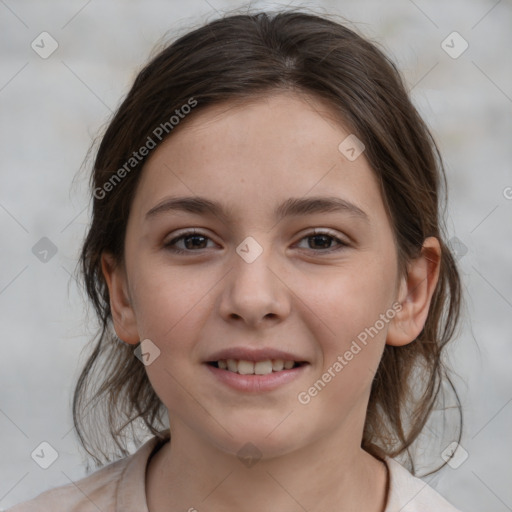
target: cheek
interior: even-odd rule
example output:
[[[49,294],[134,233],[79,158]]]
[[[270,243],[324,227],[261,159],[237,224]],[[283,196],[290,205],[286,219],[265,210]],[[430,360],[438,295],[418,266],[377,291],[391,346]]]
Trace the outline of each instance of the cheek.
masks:
[[[366,407],[366,399],[368,395],[384,349],[388,326],[394,315],[394,310],[389,310],[392,298],[390,291],[392,285],[381,275],[381,280],[374,280],[370,273],[358,276],[353,274],[331,281],[319,291],[315,309],[322,318],[322,327],[315,334],[319,350],[319,362],[310,380],[309,387],[301,390],[301,394],[297,396],[298,401],[313,415],[321,415],[327,405],[332,413],[331,421],[334,426],[350,410],[356,407]],[[316,319],[311,321],[318,325]]]
[[[194,278],[190,278],[191,270],[158,266],[151,268],[147,265],[138,275],[133,287],[136,291],[134,301],[138,329],[141,339],[149,339],[159,348],[158,356],[146,368],[147,375],[155,392],[167,407],[192,414],[194,408],[190,401],[190,396],[186,391],[190,386],[185,384],[191,380],[191,361],[193,360],[198,337],[205,319],[205,312],[211,306],[208,292],[214,284],[211,275],[200,278],[195,271]]]
[[[167,345],[180,338],[180,345],[186,344],[186,327],[208,299],[208,292],[213,285],[211,277],[199,275],[197,271],[192,272],[190,268],[176,266],[172,269],[169,265],[154,263],[139,265],[132,284],[133,294],[133,302],[140,336],[151,339],[158,345]]]
[[[359,262],[337,271],[331,278],[323,281],[321,286],[310,283],[309,290],[314,292],[312,309],[322,321],[322,338],[321,343],[324,360],[324,367],[329,367],[336,361],[338,356],[346,354],[346,359],[350,361],[350,367],[361,369],[376,368],[378,364],[385,342],[387,331],[395,312],[392,308],[395,275],[385,261],[367,258],[361,258]]]

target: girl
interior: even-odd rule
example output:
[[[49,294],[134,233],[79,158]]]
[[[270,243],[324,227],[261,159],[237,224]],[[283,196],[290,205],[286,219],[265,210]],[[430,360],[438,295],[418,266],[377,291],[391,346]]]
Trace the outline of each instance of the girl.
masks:
[[[186,34],[162,51],[141,71],[103,136],[92,171],[93,219],[80,256],[86,287],[102,324],[96,345],[78,381],[73,406],[75,426],[83,447],[101,466],[101,455],[110,463],[77,482],[51,490],[13,508],[12,512],[47,511],[157,512],[170,511],[277,511],[455,512],[447,501],[412,473],[393,458],[409,454],[437,403],[446,374],[441,356],[457,325],[460,306],[460,278],[444,237],[438,193],[445,180],[441,159],[431,134],[411,103],[397,69],[375,45],[328,17],[289,11],[276,14],[230,15]],[[153,435],[131,455],[123,436],[125,428],[139,422]],[[102,443],[106,428],[119,449],[112,463]]]

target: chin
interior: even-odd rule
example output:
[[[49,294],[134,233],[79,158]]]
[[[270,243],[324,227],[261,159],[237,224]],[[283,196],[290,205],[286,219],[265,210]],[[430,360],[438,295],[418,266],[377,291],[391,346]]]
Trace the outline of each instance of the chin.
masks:
[[[231,436],[223,428],[217,428],[215,432],[210,432],[208,436],[213,444],[226,453],[236,456],[241,459],[247,457],[257,459],[269,459],[285,455],[307,445],[306,433],[304,429],[299,429],[293,420],[285,419],[288,413],[281,415],[271,415],[264,419],[260,417],[259,421],[254,418],[250,421],[247,417],[239,420],[231,420],[227,429]]]

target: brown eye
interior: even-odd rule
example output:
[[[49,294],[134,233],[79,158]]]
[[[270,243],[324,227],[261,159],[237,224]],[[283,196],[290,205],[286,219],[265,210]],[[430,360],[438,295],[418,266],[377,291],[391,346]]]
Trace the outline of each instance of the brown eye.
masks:
[[[194,230],[183,233],[179,236],[164,244],[164,247],[168,250],[177,253],[195,252],[198,250],[206,249],[207,240],[211,240],[207,236],[201,233]],[[175,246],[177,243],[183,241],[183,248]]]
[[[305,236],[300,240],[308,240],[308,247],[305,248],[317,252],[333,252],[341,249],[349,245],[340,239],[329,232],[325,232],[316,230],[314,232]],[[332,245],[333,241],[337,243],[338,247],[333,248]]]

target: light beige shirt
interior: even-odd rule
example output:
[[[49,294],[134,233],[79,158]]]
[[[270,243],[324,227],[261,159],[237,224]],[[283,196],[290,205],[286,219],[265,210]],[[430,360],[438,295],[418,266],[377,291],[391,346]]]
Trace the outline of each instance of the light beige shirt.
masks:
[[[146,501],[145,482],[146,469],[150,458],[166,441],[153,437],[148,440],[133,454],[101,468],[73,484],[69,484],[46,491],[34,498],[19,504],[7,510],[7,512],[99,512],[149,512]],[[390,476],[390,486],[387,506],[384,512],[460,512],[423,481],[415,477],[396,461],[389,458],[386,461]]]

